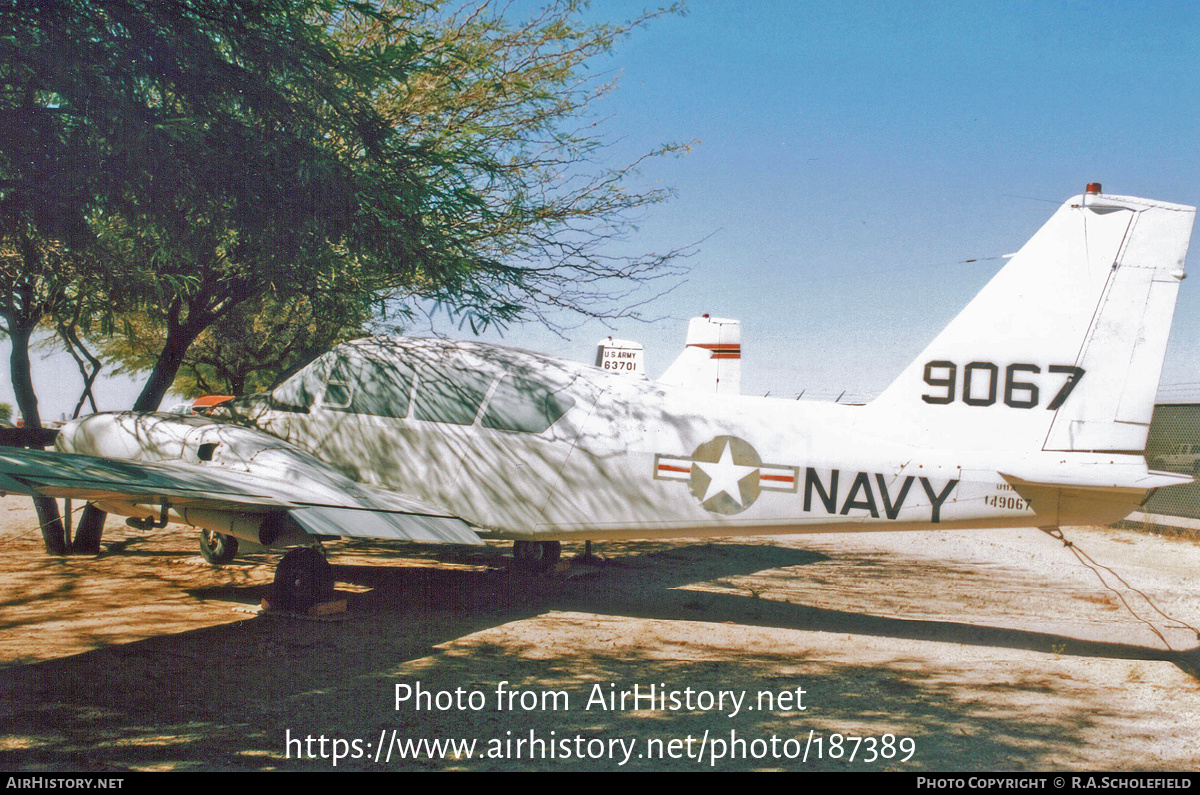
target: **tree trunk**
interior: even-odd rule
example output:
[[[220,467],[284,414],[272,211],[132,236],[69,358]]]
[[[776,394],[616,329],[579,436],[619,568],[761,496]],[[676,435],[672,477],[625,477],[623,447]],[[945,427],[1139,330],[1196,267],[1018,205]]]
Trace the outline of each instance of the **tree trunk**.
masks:
[[[12,346],[10,357],[10,377],[19,412],[26,428],[41,428],[37,397],[32,384],[31,369],[28,349],[32,327],[27,327],[20,318],[8,317],[8,331]],[[62,518],[55,499],[34,495],[33,500],[47,554],[66,555],[68,548]]]
[[[99,554],[103,528],[106,517],[106,513],[98,508],[92,503],[88,503],[85,507],[78,523],[74,540],[71,546],[72,552]]]
[[[193,330],[190,324],[177,325],[169,324],[166,342],[142,391],[139,395],[133,407],[133,411],[154,411],[158,409],[163,399],[171,387],[189,347],[203,329],[203,325]]]
[[[62,518],[58,508],[57,501],[53,498],[34,496],[33,499],[47,553],[54,555],[66,555],[68,550]]]
[[[29,345],[32,327],[27,327],[17,318],[8,318],[8,330],[12,345],[10,357],[10,377],[18,409],[26,427],[40,428],[41,424],[37,398],[32,382],[29,354]]]

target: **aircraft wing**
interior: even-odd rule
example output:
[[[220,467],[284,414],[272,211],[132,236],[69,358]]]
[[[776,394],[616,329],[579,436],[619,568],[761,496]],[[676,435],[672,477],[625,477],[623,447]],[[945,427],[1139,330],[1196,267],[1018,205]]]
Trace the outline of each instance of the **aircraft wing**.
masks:
[[[154,503],[166,500],[173,509],[197,509],[245,514],[288,513],[308,534],[395,539],[431,543],[484,544],[466,522],[440,509],[398,493],[371,488],[349,480],[330,470],[291,471],[289,478],[268,477],[251,471],[175,461],[141,462],[17,448],[0,448],[0,492],[86,500],[95,502]]]

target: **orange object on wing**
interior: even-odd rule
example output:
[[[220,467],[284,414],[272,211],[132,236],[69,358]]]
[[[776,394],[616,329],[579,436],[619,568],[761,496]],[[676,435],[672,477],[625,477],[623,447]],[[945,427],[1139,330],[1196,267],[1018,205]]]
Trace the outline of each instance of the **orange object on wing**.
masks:
[[[222,403],[232,400],[234,396],[230,395],[207,395],[197,398],[192,404],[191,409],[192,413],[204,413],[208,410]]]

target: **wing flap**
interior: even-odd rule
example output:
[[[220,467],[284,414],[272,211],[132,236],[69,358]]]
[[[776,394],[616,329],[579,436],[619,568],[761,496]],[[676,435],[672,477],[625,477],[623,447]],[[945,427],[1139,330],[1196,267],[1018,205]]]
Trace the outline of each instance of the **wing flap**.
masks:
[[[482,539],[462,520],[455,517],[407,513],[388,512],[366,509],[325,506],[295,507],[288,512],[308,533],[316,535],[406,540],[423,543],[441,543],[483,545]]]

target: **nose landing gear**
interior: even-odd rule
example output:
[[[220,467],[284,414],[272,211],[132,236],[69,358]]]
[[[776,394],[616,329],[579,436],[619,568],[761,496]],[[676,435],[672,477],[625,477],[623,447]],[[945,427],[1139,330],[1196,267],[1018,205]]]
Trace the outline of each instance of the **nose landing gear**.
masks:
[[[199,532],[199,545],[201,554],[206,561],[213,565],[222,565],[230,562],[237,556],[239,547],[238,538],[203,529]]]
[[[544,571],[554,566],[561,557],[561,541],[544,541],[540,542],[528,541],[515,541],[513,545],[513,556],[517,564],[525,568],[537,571]]]

